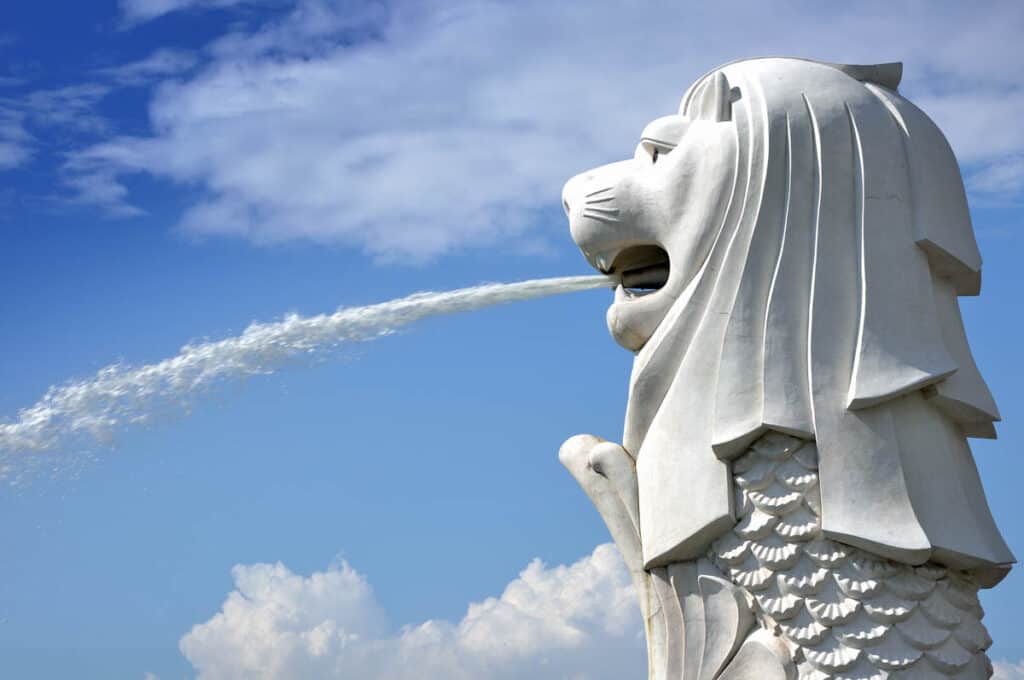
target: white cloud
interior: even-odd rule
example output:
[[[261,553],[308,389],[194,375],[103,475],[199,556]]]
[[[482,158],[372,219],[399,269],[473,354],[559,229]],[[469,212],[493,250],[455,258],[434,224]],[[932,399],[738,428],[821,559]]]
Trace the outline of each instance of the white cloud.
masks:
[[[44,134],[59,131],[65,138],[68,133],[97,135],[109,132],[107,121],[95,112],[97,103],[111,91],[110,85],[102,83],[83,83],[69,86],[31,91],[24,94],[0,96],[0,170],[11,169],[19,166],[38,153]],[[0,86],[15,86],[21,83],[16,79],[0,79]],[[106,173],[113,173],[115,168],[108,168]],[[104,169],[98,169],[100,175]]]
[[[83,132],[96,134],[108,131],[106,122],[95,113],[95,104],[108,93],[110,88],[104,84],[87,83],[71,86],[33,91],[19,96],[0,96],[0,170],[13,168],[21,165],[36,153],[39,137],[36,131],[57,128],[78,133]]]
[[[64,178],[64,183],[76,193],[70,202],[93,204],[98,203],[104,205],[110,216],[119,217],[133,217],[142,215],[145,211],[127,202],[128,190],[112,170],[105,168],[99,168],[92,172],[77,174],[73,173]]]
[[[16,110],[5,107],[0,102],[0,170],[7,170],[21,165],[31,157],[31,136],[25,129],[23,123],[23,114]]]
[[[37,126],[60,127],[80,132],[97,133],[108,131],[108,122],[95,112],[96,104],[110,92],[110,86],[100,83],[85,83],[58,88],[33,91],[24,96],[20,101],[22,110]]]
[[[222,8],[239,4],[245,0],[120,0],[120,7],[126,21],[131,25],[151,20],[169,13],[188,9],[205,8]]]
[[[181,50],[159,49],[142,60],[96,71],[97,80],[68,86],[30,91],[23,94],[0,96],[0,171],[20,166],[38,152],[41,140],[55,136],[65,142],[68,135],[86,135],[91,140],[110,133],[111,122],[99,113],[98,104],[118,87],[143,85],[156,79],[179,75],[196,65],[197,56]],[[96,167],[90,172],[74,172],[62,178],[77,197],[88,196],[87,203],[99,203],[109,207],[111,213],[118,216],[134,216],[144,212],[127,203],[128,192],[117,176],[117,167]],[[12,87],[25,84],[19,78],[0,77],[0,87]]]
[[[1014,663],[1003,661],[998,661],[993,663],[994,673],[991,680],[1024,680],[1024,660]]]
[[[97,73],[111,79],[118,84],[128,86],[144,84],[156,78],[178,75],[192,68],[197,62],[197,56],[187,51],[163,48],[155,51],[144,59],[114,67],[100,69]]]
[[[971,176],[968,185],[971,190],[993,194],[1011,194],[1017,192],[1024,184],[1024,155],[1002,159],[977,172]]]
[[[74,155],[68,168],[94,177],[91,184],[79,184],[82,199],[126,213],[131,200],[121,189],[121,175],[144,173],[198,189],[196,200],[180,219],[180,227],[192,234],[237,236],[263,243],[300,239],[358,247],[376,256],[426,259],[460,248],[536,238],[537,209],[557,208],[560,185],[579,169],[627,155],[646,120],[675,108],[684,88],[705,69],[739,56],[781,53],[854,63],[904,59],[909,69],[905,89],[944,125],[969,172],[979,176],[1024,151],[1024,136],[1014,123],[1024,109],[1023,55],[1014,47],[1024,27],[1024,4],[998,1],[980,6],[872,3],[847,7],[793,2],[697,6],[660,0],[639,4],[620,0],[556,3],[536,0],[508,3],[447,0],[352,11],[346,2],[300,0],[289,14],[255,30],[231,32],[208,47],[209,58],[191,79],[158,87],[150,104],[151,137],[115,137]],[[1014,193],[1022,189],[1018,175],[1003,173],[1001,182],[979,180],[976,186]]]
[[[645,659],[640,619],[629,577],[614,546],[604,544],[574,564],[549,568],[535,559],[498,597],[471,604],[460,622],[433,620],[389,632],[367,580],[345,563],[303,578],[280,564],[239,565],[233,571],[236,587],[213,618],[196,626],[180,640],[180,649],[197,671],[199,680],[223,680],[258,677],[268,680],[295,678],[358,678],[362,680],[516,680],[615,680],[642,675]]]
[[[1024,78],[1014,87],[1006,87],[998,91],[984,87],[966,88],[940,94],[929,94],[918,98],[917,102],[939,124],[954,146],[961,161],[967,163],[981,162],[1024,150],[1024,131],[1015,121],[1024,119]]]

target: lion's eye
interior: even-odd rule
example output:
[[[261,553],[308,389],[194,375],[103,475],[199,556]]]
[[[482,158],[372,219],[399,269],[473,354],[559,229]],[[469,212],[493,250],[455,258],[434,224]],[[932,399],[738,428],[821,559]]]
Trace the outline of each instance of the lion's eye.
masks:
[[[672,151],[674,145],[664,142],[647,139],[642,139],[636,150],[636,154],[635,158],[639,161],[648,160],[652,165],[657,163],[660,158]]]

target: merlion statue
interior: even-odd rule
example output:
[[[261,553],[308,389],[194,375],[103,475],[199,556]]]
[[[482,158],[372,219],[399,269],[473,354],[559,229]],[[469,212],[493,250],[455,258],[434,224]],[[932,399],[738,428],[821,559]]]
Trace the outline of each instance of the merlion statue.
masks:
[[[763,58],[728,63],[699,79],[684,95],[678,114],[656,119],[645,128],[632,158],[582,173],[567,182],[563,195],[573,238],[594,268],[620,279],[607,319],[613,339],[635,354],[622,445],[581,434],[565,442],[559,456],[601,512],[633,575],[647,629],[650,675],[653,680],[748,680],[852,678],[988,678],[992,672],[977,591],[997,584],[1015,561],[992,519],[966,437],[994,437],[998,410],[970,354],[957,297],[979,293],[981,265],[958,165],[943,135],[929,118],[897,92],[902,65],[845,66],[791,58]]]

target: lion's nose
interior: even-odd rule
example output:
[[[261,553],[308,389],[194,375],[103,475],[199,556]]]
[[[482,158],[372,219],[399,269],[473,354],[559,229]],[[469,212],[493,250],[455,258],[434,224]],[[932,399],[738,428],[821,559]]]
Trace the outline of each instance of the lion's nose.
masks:
[[[579,197],[581,187],[591,180],[591,173],[585,173],[587,174],[571,177],[565,184],[562,191],[562,205],[567,217],[571,218],[572,207],[577,201]]]
[[[562,206],[567,217],[567,218],[571,218],[571,210],[572,204],[570,201],[573,191],[574,177],[569,180],[564,186],[562,192]]]

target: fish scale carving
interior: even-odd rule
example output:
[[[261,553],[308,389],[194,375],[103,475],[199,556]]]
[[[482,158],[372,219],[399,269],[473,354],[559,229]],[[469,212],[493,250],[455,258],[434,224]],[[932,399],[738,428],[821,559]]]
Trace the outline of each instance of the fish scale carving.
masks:
[[[820,529],[817,453],[814,443],[771,431],[753,444],[747,452],[733,462],[738,521],[733,530],[713,543],[709,556],[716,566],[747,594],[760,626],[784,639],[795,660],[801,680],[861,680],[953,678],[973,680],[991,677],[992,669],[985,652],[992,641],[982,623],[976,584],[966,574],[932,563],[917,567],[895,563],[825,538]]]

